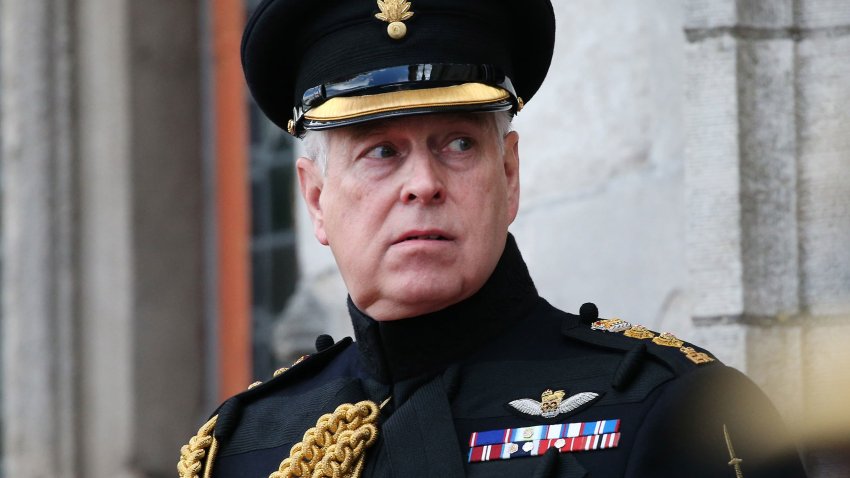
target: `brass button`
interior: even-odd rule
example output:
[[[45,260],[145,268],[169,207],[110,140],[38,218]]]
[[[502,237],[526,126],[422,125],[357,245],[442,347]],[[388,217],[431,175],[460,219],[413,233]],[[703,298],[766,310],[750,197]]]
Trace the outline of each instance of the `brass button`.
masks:
[[[407,32],[407,28],[405,24],[401,22],[393,22],[388,25],[387,30],[388,33],[391,38],[397,40],[401,39],[405,37]]]

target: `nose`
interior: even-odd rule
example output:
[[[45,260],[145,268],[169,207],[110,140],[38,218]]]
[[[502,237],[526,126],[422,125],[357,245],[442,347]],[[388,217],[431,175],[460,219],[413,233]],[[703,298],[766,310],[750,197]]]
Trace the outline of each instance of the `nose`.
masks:
[[[445,200],[446,193],[444,180],[437,160],[430,151],[412,152],[407,159],[407,171],[404,184],[401,189],[401,201],[406,204],[420,203],[425,204],[439,204]]]

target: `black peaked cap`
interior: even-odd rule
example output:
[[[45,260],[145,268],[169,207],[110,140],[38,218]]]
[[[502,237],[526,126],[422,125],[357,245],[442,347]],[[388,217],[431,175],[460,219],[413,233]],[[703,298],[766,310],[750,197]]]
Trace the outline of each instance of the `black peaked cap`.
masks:
[[[250,17],[242,41],[241,58],[249,89],[263,112],[278,126],[300,134],[304,128],[319,129],[364,121],[317,121],[304,125],[303,113],[326,102],[329,96],[362,96],[401,90],[429,89],[466,83],[481,83],[507,90],[507,108],[489,106],[490,110],[519,108],[535,94],[545,78],[551,61],[555,31],[554,16],[550,0],[315,0],[265,0]],[[413,15],[402,21],[406,30],[402,38],[394,39],[388,33],[389,22],[376,18],[381,11],[380,4],[403,4]],[[396,103],[377,114],[367,115],[365,120],[393,115],[435,111],[441,108],[399,109]],[[386,72],[395,67],[407,68],[409,81],[399,82]],[[454,105],[444,109],[488,110],[487,106]],[[424,64],[427,71],[449,71],[442,75],[422,75]],[[305,91],[310,100],[305,103]]]

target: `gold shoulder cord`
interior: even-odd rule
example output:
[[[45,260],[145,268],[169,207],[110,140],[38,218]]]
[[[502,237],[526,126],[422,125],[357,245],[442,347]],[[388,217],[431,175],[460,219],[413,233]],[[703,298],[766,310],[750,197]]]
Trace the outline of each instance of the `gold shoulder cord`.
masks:
[[[277,471],[271,474],[269,478],[309,477],[314,478],[360,478],[363,469],[365,452],[376,440],[378,434],[376,424],[380,411],[378,405],[371,401],[362,401],[355,404],[342,404],[332,413],[322,415],[318,420],[316,426],[306,431],[301,442],[297,443],[291,448],[289,457],[283,460]]]
[[[316,426],[306,431],[301,442],[292,446],[289,457],[283,460],[278,470],[272,473],[269,478],[309,477],[314,478],[360,478],[363,469],[365,452],[376,441],[378,433],[376,424],[380,413],[380,407],[372,401],[362,401],[355,404],[343,404],[337,407],[335,411],[321,416],[318,420]],[[181,450],[181,457],[177,465],[179,478],[199,478],[198,472],[204,467],[203,478],[209,478],[218,445],[212,434],[217,419],[214,415]],[[202,466],[206,455],[206,467]]]
[[[206,465],[204,472],[203,478],[209,478],[215,454],[219,445],[212,434],[218,415],[214,416],[201,427],[196,435],[190,439],[189,443],[181,448],[181,455],[177,465],[178,474],[179,478],[199,478],[199,473],[204,464],[204,457],[207,456]]]
[[[218,415],[215,415],[199,429],[198,433],[190,439],[189,443],[181,448],[181,455],[177,465],[178,474],[179,478],[201,478],[197,475],[203,467],[204,469],[203,478],[210,478],[212,466],[218,447],[218,443],[213,434],[214,427],[217,421]],[[287,366],[274,371],[274,378],[287,371]],[[249,390],[263,383],[260,380],[251,384],[248,388]],[[306,355],[299,358],[295,363],[296,364],[306,359]],[[206,467],[204,467],[204,457],[207,456],[206,463]]]
[[[322,415],[318,420],[316,426],[306,431],[301,442],[292,446],[289,456],[279,465],[279,469],[271,474],[269,478],[309,477],[314,478],[360,478],[363,469],[365,451],[376,442],[378,434],[376,424],[381,410],[390,400],[389,396],[380,406],[371,401],[362,401],[355,404],[342,404],[332,413]],[[218,449],[218,443],[213,434],[218,415],[207,421],[182,449],[177,466],[179,478],[202,478],[198,475],[203,467],[203,478],[210,478],[214,460]],[[274,371],[275,378],[289,369],[285,367]],[[309,356],[304,355],[292,365],[297,365]],[[253,388],[263,382],[255,382],[249,388]]]

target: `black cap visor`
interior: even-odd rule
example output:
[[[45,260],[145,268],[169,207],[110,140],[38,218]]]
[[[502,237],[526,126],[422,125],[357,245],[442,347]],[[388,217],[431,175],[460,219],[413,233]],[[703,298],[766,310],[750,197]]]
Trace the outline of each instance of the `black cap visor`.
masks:
[[[333,82],[308,89],[294,112],[294,121],[289,125],[290,133],[300,135],[308,129],[325,129],[353,124],[375,119],[404,115],[456,111],[501,111],[516,110],[518,103],[511,81],[496,68],[488,65],[420,64],[389,68],[359,74],[351,79]]]

